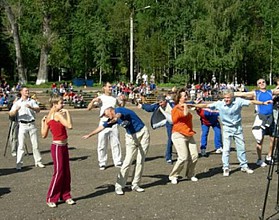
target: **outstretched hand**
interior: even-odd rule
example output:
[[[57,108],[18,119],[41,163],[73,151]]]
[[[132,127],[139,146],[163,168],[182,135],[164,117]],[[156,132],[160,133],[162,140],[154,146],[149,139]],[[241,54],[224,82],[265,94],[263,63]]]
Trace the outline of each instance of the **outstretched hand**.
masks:
[[[273,102],[273,100],[267,100],[269,101],[266,101],[262,104],[266,105],[274,103]]]
[[[86,139],[90,138],[90,135],[85,135],[81,138]]]

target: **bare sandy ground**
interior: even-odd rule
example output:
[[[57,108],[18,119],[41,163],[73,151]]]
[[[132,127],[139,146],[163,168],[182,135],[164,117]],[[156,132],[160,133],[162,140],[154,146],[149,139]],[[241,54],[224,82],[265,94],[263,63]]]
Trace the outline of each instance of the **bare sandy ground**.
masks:
[[[132,106],[128,106],[138,113],[151,130],[151,144],[146,161],[141,186],[147,190],[143,193],[137,193],[127,189],[124,196],[119,196],[114,193],[114,186],[118,169],[113,166],[110,149],[109,150],[109,167],[104,171],[98,170],[97,155],[97,136],[85,141],[80,137],[95,128],[98,123],[98,108],[91,111],[71,109],[74,122],[74,129],[69,132],[69,140],[72,181],[72,194],[77,203],[74,207],[61,202],[56,209],[47,208],[45,199],[53,168],[49,148],[51,141],[50,137],[44,140],[39,138],[42,155],[46,168],[35,168],[32,155],[26,156],[24,160],[24,169],[20,172],[15,171],[15,158],[10,155],[10,148],[5,158],[3,156],[9,125],[7,112],[0,112],[0,133],[1,137],[0,160],[0,219],[51,219],[55,220],[76,219],[116,220],[123,219],[200,219],[257,219],[261,215],[267,182],[268,167],[262,168],[256,167],[255,162],[257,158],[255,148],[255,143],[251,131],[251,127],[254,117],[254,111],[253,106],[243,109],[243,124],[249,165],[255,172],[251,174],[242,173],[239,169],[235,151],[232,151],[230,160],[232,169],[230,177],[222,177],[221,155],[213,154],[213,133],[210,133],[208,150],[211,154],[206,158],[199,158],[196,171],[199,182],[186,181],[183,176],[178,185],[172,185],[168,180],[168,175],[173,167],[165,163],[164,155],[166,139],[166,131],[164,127],[154,131],[150,127],[150,113],[139,110]],[[270,187],[265,215],[266,219],[276,213],[275,209],[277,192],[278,174],[273,170],[273,179],[270,183]],[[197,132],[195,138],[198,144],[200,135],[200,122],[194,111],[194,127]],[[123,158],[125,154],[124,130],[120,127]],[[40,120],[47,111],[43,111],[38,114],[36,124],[40,127]],[[268,141],[265,141],[264,154],[266,154]],[[279,219],[279,215],[275,215],[269,219]],[[28,141],[28,149],[31,154],[31,148]]]

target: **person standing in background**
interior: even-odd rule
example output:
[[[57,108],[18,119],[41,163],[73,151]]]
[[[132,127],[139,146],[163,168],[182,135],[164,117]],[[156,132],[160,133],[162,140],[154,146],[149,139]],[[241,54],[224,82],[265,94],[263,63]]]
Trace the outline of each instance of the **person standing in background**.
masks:
[[[33,155],[35,162],[36,167],[44,168],[45,166],[41,161],[41,156],[40,152],[38,148],[38,144],[37,129],[35,125],[36,113],[40,113],[40,109],[38,105],[35,100],[31,99],[29,96],[29,89],[24,86],[20,89],[21,98],[16,101],[9,112],[9,116],[13,117],[17,115],[19,124],[18,139],[18,146],[17,153],[16,168],[18,171],[22,169],[24,152],[24,147],[26,134],[29,134],[32,146],[33,151]]]

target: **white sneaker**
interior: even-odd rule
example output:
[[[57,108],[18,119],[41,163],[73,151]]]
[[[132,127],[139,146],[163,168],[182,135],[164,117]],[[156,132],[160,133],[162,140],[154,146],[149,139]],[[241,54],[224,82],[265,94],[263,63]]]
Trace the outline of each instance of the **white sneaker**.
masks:
[[[51,208],[56,208],[58,206],[53,202],[47,202],[47,205]]]
[[[122,162],[120,162],[116,164],[115,167],[120,168],[121,168],[122,164]]]
[[[45,165],[41,162],[37,162],[35,165],[36,167],[45,168]]]
[[[254,173],[254,171],[248,167],[242,167],[241,170],[242,172],[246,172],[246,173],[250,174]]]
[[[172,184],[177,184],[178,182],[177,178],[174,178],[170,179]]]
[[[206,156],[207,155],[206,150],[207,149],[201,149],[201,156]]]
[[[137,185],[133,186],[132,185],[132,190],[138,192],[144,192],[145,190]]]
[[[106,169],[106,166],[103,165],[99,167],[99,171],[100,170],[102,171]]]
[[[229,175],[230,169],[228,168],[224,168],[223,171],[223,176],[228,177]]]
[[[268,156],[266,156],[266,163],[269,164],[273,164],[274,160],[273,161],[272,157]]]
[[[196,182],[198,181],[198,178],[194,176],[192,178],[191,176],[191,181]]]
[[[265,167],[268,165],[262,160],[258,159],[256,162],[257,167],[258,166]]]
[[[216,149],[215,153],[217,154],[221,154],[223,151],[222,147],[221,147],[217,149]]]
[[[72,199],[70,199],[72,198],[68,199],[65,201],[68,205],[73,205],[77,203]]]
[[[124,193],[121,187],[115,187],[115,193],[118,195],[124,195]]]

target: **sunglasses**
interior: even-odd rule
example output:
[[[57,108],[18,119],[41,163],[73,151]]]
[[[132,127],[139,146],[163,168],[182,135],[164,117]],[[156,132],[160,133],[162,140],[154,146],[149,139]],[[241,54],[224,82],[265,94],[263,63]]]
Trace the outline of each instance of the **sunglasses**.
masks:
[[[258,82],[258,85],[263,84],[265,84],[265,81],[260,81],[262,82]]]

